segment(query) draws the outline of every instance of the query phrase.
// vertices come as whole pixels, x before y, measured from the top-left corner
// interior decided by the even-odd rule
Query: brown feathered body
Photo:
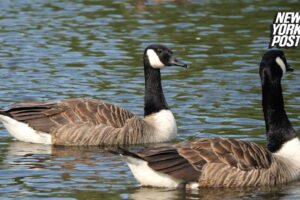
[[[42,133],[50,134],[51,138],[51,143],[55,145],[117,145],[138,144],[155,142],[160,139],[155,134],[154,128],[142,118],[137,117],[127,110],[112,104],[100,100],[75,98],[62,101],[50,102],[45,103],[41,102],[24,102],[16,105],[12,108],[6,111],[2,111],[8,116],[18,121],[27,124],[36,131]]]
[[[272,153],[255,143],[234,139],[213,138],[215,139],[200,139],[196,141],[180,143],[174,146],[170,147],[147,149],[136,154],[128,154],[124,153],[124,156],[142,161],[140,162],[133,162],[129,159],[127,161],[135,176],[142,185],[162,186],[153,182],[145,182],[143,177],[139,176],[136,172],[137,166],[146,161],[148,167],[155,172],[157,176],[166,176],[170,178],[170,185],[175,186],[186,185],[186,187],[238,187],[261,186],[272,186],[284,184],[299,178],[300,172],[300,152],[292,154],[295,159],[293,163],[288,156],[291,153],[287,149],[292,147],[296,150],[300,151],[300,144],[298,138],[281,151],[277,153]],[[167,181],[163,186],[168,187]],[[144,168],[144,175],[148,172]]]

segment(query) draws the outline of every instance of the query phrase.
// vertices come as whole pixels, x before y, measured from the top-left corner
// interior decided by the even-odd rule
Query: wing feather
[[[127,110],[114,105],[99,100],[89,99],[81,99],[71,99],[63,101],[49,102],[40,102],[28,101],[19,103],[14,105],[11,109],[4,111],[6,115],[10,116],[16,120],[27,124],[36,130],[51,134],[51,131],[58,128],[62,126],[78,124],[83,123],[88,123],[89,125],[94,126],[101,124],[106,125],[113,128],[119,128],[125,126],[127,120],[132,118],[135,116]]]
[[[236,179],[231,177],[239,176],[243,176],[249,172],[269,169],[272,163],[272,156],[270,152],[259,146],[253,143],[234,139],[212,138],[214,139],[202,139],[191,142],[180,143],[166,149],[166,148],[147,149],[142,152],[138,153],[139,157],[145,160],[151,168],[159,172],[164,173],[187,182],[192,181],[201,180],[201,184],[206,185],[223,184],[223,186],[237,184]],[[257,172],[255,177],[250,180],[257,181],[256,179],[260,172]],[[217,178],[212,174],[218,174]],[[249,179],[252,177],[246,176],[244,177]]]
[[[143,119],[139,118],[131,118],[126,121],[124,126],[120,128],[113,127],[105,124],[99,124],[95,125],[90,122],[81,122],[73,124],[69,124],[58,126],[51,131],[53,144],[60,145],[64,145],[71,146],[78,145],[83,146],[98,145],[102,146],[109,145],[123,145],[121,146],[132,144],[142,144],[146,142],[151,143],[154,137],[148,133],[153,133],[152,127],[147,124]]]

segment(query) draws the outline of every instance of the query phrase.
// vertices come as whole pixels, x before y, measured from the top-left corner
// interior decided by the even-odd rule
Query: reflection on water
[[[45,100],[78,97],[91,97],[107,100],[130,110],[139,115],[143,114],[143,105],[144,81],[142,63],[142,55],[144,47],[151,43],[163,43],[170,46],[178,56],[191,62],[189,70],[178,70],[170,67],[162,71],[163,86],[167,101],[178,122],[179,140],[216,136],[241,138],[263,144],[265,140],[260,100],[261,94],[258,66],[262,53],[267,49],[269,41],[269,27],[276,12],[284,10],[300,10],[298,1],[267,1],[263,2],[233,1],[226,3],[222,1],[195,1],[191,0],[145,1],[87,1],[83,0],[69,1],[8,1],[0,1],[0,81],[0,109],[22,99],[34,99]],[[266,189],[240,190],[215,190],[187,191],[151,188],[140,188],[125,164],[120,158],[98,148],[59,148],[14,142],[4,128],[0,125],[0,196],[15,198],[19,197],[36,198],[50,197],[78,199],[180,199],[184,198],[195,199],[201,197],[205,199],[299,198],[299,183],[293,183],[285,187],[270,190]],[[288,114],[296,129],[300,129],[299,100],[300,81],[298,67],[300,63],[297,49],[285,50],[287,58],[296,69],[283,80],[284,92]]]
[[[1,187],[0,192],[8,196],[21,197],[24,195],[30,197],[37,197],[41,198],[49,196],[53,192],[58,194],[62,197],[87,198],[97,198],[101,196],[104,198],[112,197],[116,198],[141,200],[190,199],[228,199],[271,198],[275,195],[287,199],[295,198],[299,197],[299,182],[278,188],[244,188],[233,189],[219,188],[215,189],[209,188],[203,188],[199,190],[190,190],[161,188],[139,187],[119,156],[112,155],[104,150],[97,147],[53,147],[45,145],[31,144],[15,141],[8,146],[6,156],[2,162],[0,181]]]
[[[158,188],[152,188],[142,187],[144,188],[139,188],[135,190],[131,195],[130,193],[130,199],[137,200],[145,199],[146,200],[151,200],[158,199],[156,200],[169,199],[177,199],[179,200],[184,198],[185,196],[185,191],[176,190],[172,189]]]
[[[127,178],[129,172],[123,162],[118,156],[113,156],[109,153],[97,147],[53,147],[45,145],[32,144],[15,141],[8,146],[6,156],[2,162],[1,169],[0,184],[3,183],[0,192],[10,193],[10,188],[13,188],[16,184],[22,186],[21,193],[23,192],[30,196],[40,196],[38,197],[48,196],[51,191],[56,191],[63,187],[64,192],[68,193],[72,190],[105,191],[112,189],[117,190],[123,189],[128,187],[126,182],[131,186],[137,185],[132,178],[130,181],[126,181],[120,183],[119,180]],[[13,190],[12,194],[17,191]],[[38,195],[35,190],[39,191]]]

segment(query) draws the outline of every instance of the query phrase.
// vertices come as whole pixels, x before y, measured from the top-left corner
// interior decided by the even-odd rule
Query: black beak
[[[188,67],[188,65],[182,61],[174,57],[172,59],[171,57],[170,66],[178,66],[186,68]]]
[[[292,67],[288,64],[286,66],[286,70],[289,71],[294,71],[294,68]]]

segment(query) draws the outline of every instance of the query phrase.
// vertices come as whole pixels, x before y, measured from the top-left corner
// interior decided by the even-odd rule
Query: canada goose
[[[171,50],[165,46],[158,44],[152,44],[145,49],[143,59],[144,64],[145,86],[145,97],[144,118],[139,118],[127,110],[106,102],[100,100],[90,99],[82,99],[78,98],[51,102],[25,102],[18,104],[7,110],[0,110],[0,119],[10,134],[18,140],[26,142],[59,145],[123,145],[162,142],[171,140],[175,138],[177,134],[177,128],[175,119],[166,102],[162,88],[160,70],[167,66],[174,66],[187,67],[187,65],[176,58]]]
[[[285,112],[281,86],[281,79],[283,74],[287,71],[292,70],[287,64],[286,60],[282,51],[278,50],[271,50],[264,54],[261,62],[259,71],[262,83],[262,102],[267,132],[268,145],[266,149],[254,143],[235,139],[214,138],[210,139],[201,139],[190,142],[185,142],[170,146],[146,149],[137,153],[133,153],[120,147],[117,152],[125,157],[126,162],[137,180],[144,186],[169,187],[184,187],[189,188],[212,187],[235,187],[258,186],[271,186],[280,185],[300,178],[300,142]]]

